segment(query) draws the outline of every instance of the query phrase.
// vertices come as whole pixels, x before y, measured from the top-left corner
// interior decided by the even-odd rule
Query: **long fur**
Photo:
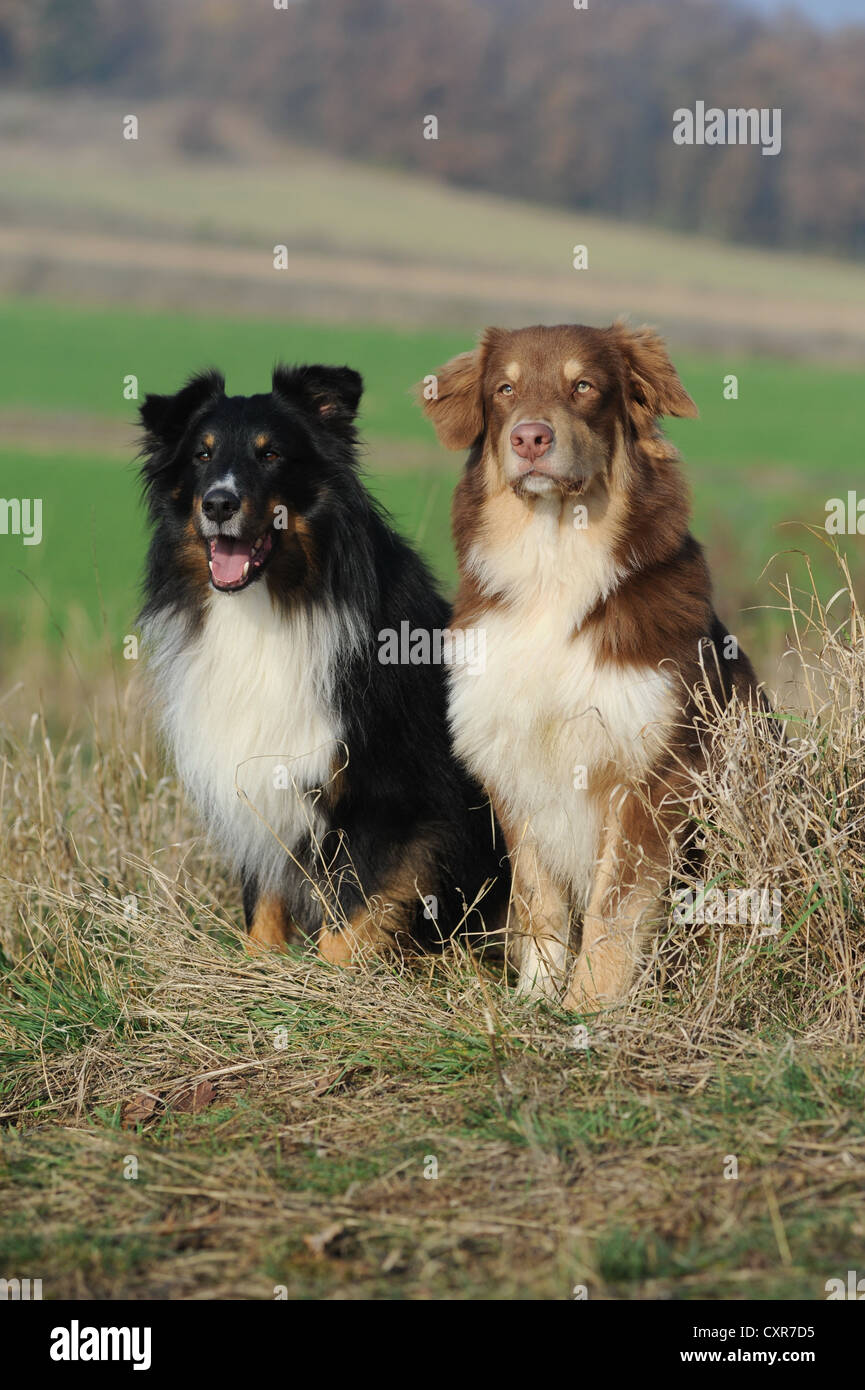
[[[184,785],[222,853],[242,876],[247,922],[253,930],[263,902],[276,902],[286,922],[309,937],[374,916],[384,935],[435,946],[457,929],[494,929],[507,898],[508,868],[486,797],[451,754],[446,717],[445,669],[437,665],[381,664],[379,633],[408,621],[414,629],[445,629],[451,616],[423,562],[394,530],[359,478],[354,420],[361,379],[347,368],[277,368],[271,394],[228,398],[218,373],[195,377],[176,397],[148,397],[141,411],[145,428],[143,482],[153,528],[141,620],[153,676],[160,724]],[[227,480],[242,499],[242,508],[222,529],[224,535],[272,533],[272,549],[263,571],[237,592],[219,592],[210,578],[202,499]],[[276,462],[262,456],[262,440],[274,446]],[[280,506],[286,525],[271,527]]]
[[[659,918],[669,837],[679,828],[689,769],[699,764],[706,742],[696,720],[695,691],[706,685],[720,701],[755,698],[757,677],[713,611],[707,563],[688,529],[688,502],[675,451],[658,429],[658,416],[697,414],[657,334],[617,324],[605,330],[573,326],[486,331],[475,352],[461,354],[437,373],[438,394],[424,404],[446,446],[470,448],[454,499],[453,521],[461,578],[453,622],[486,628],[486,672],[478,681],[457,665],[450,674],[450,716],[456,751],[489,793],[506,835],[514,874],[511,950],[524,989],[562,997],[573,1007],[593,1007],[621,996],[630,984],[646,934]],[[526,437],[539,442],[536,458],[523,447]]]

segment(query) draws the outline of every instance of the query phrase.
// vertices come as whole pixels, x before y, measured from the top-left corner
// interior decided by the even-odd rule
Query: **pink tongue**
[[[212,575],[216,583],[224,585],[234,584],[242,580],[244,564],[251,561],[251,547],[249,543],[220,536],[216,540],[211,549]]]

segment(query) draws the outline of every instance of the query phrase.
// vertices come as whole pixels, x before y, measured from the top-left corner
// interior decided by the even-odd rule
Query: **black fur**
[[[139,410],[144,427],[142,481],[154,532],[146,565],[144,630],[170,612],[186,617],[189,641],[200,630],[213,583],[207,572],[209,544],[202,533],[201,499],[217,480],[232,474],[242,503],[242,545],[268,531],[273,545],[262,568],[249,582],[267,585],[273,603],[288,613],[298,604],[322,616],[347,609],[362,638],[339,659],[331,701],[348,750],[348,765],[334,792],[321,797],[329,828],[324,850],[340,910],[348,915],[386,887],[391,870],[420,838],[430,846],[419,892],[439,899],[438,922],[428,919],[418,901],[411,934],[428,947],[450,936],[487,881],[495,883],[469,924],[472,931],[499,924],[509,891],[505,851],[483,792],[453,759],[447,726],[444,666],[379,663],[379,633],[408,621],[413,629],[444,629],[450,612],[421,559],[397,534],[359,477],[354,419],[362,389],[362,378],[348,367],[278,367],[274,370],[271,393],[227,398],[222,377],[215,370],[195,377],[174,396],[148,396]],[[293,918],[309,937],[320,930],[322,916],[302,872],[286,857],[281,895]],[[309,839],[294,850],[304,869],[324,885],[324,863]],[[250,923],[259,894],[254,872],[243,864],[244,908]],[[271,533],[273,501],[285,506],[293,524]],[[213,596],[216,603],[233,602],[230,592]]]

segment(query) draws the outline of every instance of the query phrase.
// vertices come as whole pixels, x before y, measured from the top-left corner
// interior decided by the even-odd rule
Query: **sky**
[[[741,7],[767,14],[773,14],[786,9],[796,10],[815,24],[825,26],[835,26],[847,23],[865,23],[865,0],[737,0]]]

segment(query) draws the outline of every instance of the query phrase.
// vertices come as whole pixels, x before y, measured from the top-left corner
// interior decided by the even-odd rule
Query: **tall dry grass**
[[[788,576],[776,593],[789,619],[789,640],[782,662],[782,686],[771,693],[772,712],[734,702],[722,708],[705,692],[698,703],[711,753],[696,783],[690,804],[701,854],[699,882],[727,897],[729,920],[750,894],[774,905],[775,913],[749,922],[716,920],[694,925],[690,932],[673,926],[663,938],[680,966],[671,981],[681,993],[697,1027],[710,1021],[757,1028],[778,1024],[794,1032],[848,1041],[860,1037],[865,973],[865,622],[854,593],[847,561],[838,555],[839,589],[823,602],[808,565],[808,589],[795,592]],[[673,864],[680,884],[692,888],[686,861]]]
[[[455,1009],[468,1036],[536,1038],[541,1047],[569,1021],[551,1005],[532,1009],[512,996],[497,965],[480,964],[456,946],[440,961],[379,963],[362,975],[332,970],[301,952],[279,960],[251,959],[242,950],[239,895],[192,821],[172,774],[164,770],[136,700],[136,684],[112,678],[62,739],[50,736],[46,709],[27,709],[25,684],[4,704],[0,796],[3,836],[0,852],[0,1051],[4,1060],[7,1115],[38,1097],[61,1106],[81,1103],[88,1073],[97,1091],[117,1097],[135,1074],[142,1084],[178,1080],[207,1061],[220,1065],[254,1043],[250,1009],[270,1025],[282,1006],[308,1000],[311,1016],[349,1027],[399,1036],[416,1010]],[[786,668],[796,679],[776,693],[774,718],[739,706],[706,711],[720,755],[700,778],[692,801],[704,853],[700,879],[721,889],[777,889],[783,906],[778,931],[733,924],[682,925],[671,920],[659,935],[642,980],[626,1007],[595,1023],[694,1041],[725,1033],[779,1031],[840,1044],[858,1040],[862,1021],[865,901],[865,628],[843,559],[839,561],[842,584],[830,600],[786,591],[791,636]],[[81,1073],[82,1049],[92,1060]]]

